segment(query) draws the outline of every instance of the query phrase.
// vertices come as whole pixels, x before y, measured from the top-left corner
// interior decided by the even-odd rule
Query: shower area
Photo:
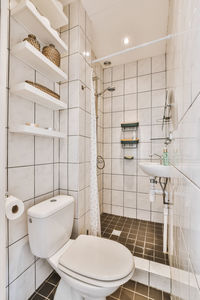
[[[162,125],[163,115],[166,97],[166,61],[165,54],[151,57],[125,64],[114,66],[110,66],[103,68],[102,82],[97,75],[94,79],[96,95],[97,133],[98,156],[97,161],[97,166],[101,214],[101,233],[103,237],[117,241],[126,246],[135,256],[164,265],[169,265],[168,254],[163,252],[163,223],[164,219],[163,210],[163,200],[161,195],[156,195],[155,200],[150,203],[149,194],[150,187],[149,178],[140,168],[139,164],[142,162],[152,161],[159,162],[158,155],[162,155],[164,144],[164,140],[167,135],[167,124]]]

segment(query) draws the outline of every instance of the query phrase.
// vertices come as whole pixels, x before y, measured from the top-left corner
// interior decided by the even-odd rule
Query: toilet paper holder
[[[6,202],[5,206],[6,205],[5,209],[6,217],[10,220],[14,220],[20,217],[24,212],[24,205],[23,201],[15,197],[7,192],[5,194]]]

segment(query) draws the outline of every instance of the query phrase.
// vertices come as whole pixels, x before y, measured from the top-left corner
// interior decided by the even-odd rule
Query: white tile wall
[[[157,199],[154,205],[150,205],[148,194],[149,192],[149,178],[139,169],[139,162],[142,160],[149,160],[152,153],[157,152],[161,154],[162,150],[161,143],[151,142],[151,137],[164,137],[166,132],[161,130],[161,124],[160,120],[163,115],[163,110],[165,102],[165,70],[165,54],[155,57],[149,58],[119,66],[104,69],[104,87],[113,86],[117,89],[114,94],[106,93],[104,99],[104,119],[103,123],[104,131],[104,156],[106,164],[104,169],[103,182],[104,191],[103,194],[103,210],[129,217],[134,217],[159,222],[163,222],[163,207],[161,199]],[[121,122],[130,122],[139,121],[140,125],[138,131],[140,142],[137,149],[122,149],[120,141],[123,136],[121,128]],[[124,155],[134,155],[134,160],[129,161],[123,159]],[[124,134],[124,138],[132,138],[133,133],[129,131]],[[154,83],[154,91],[152,88],[152,80]]]
[[[24,201],[26,210],[34,204],[60,193],[74,195],[76,199],[76,210],[73,234],[84,233],[89,229],[89,208],[88,201],[89,197],[90,125],[90,69],[91,57],[84,57],[85,50],[91,53],[91,23],[79,0],[71,4],[66,11],[70,13],[70,25],[62,28],[61,38],[68,44],[69,52],[64,54],[61,60],[61,67],[68,75],[70,81],[59,84],[53,83],[37,72],[12,56],[10,58],[9,87],[18,82],[26,80],[36,81],[54,90],[60,94],[61,98],[68,106],[67,110],[59,112],[53,112],[43,107],[9,94],[9,102],[8,106],[9,116],[8,125],[13,123],[36,122],[45,127],[53,127],[68,134],[68,140],[45,139],[37,137],[24,136],[8,133],[8,165],[7,190]],[[46,261],[41,259],[36,260],[31,253],[28,242],[27,227],[27,217],[26,212],[20,219],[8,223],[8,254],[9,268],[8,272],[9,300],[17,300],[28,299],[35,290],[53,270]],[[28,33],[11,18],[11,26],[10,35],[11,47],[24,38]],[[102,155],[103,147],[103,101],[99,98],[98,112],[99,116],[98,123],[98,152]],[[98,80],[98,91],[103,90],[103,74],[100,66],[96,66],[95,70]],[[99,196],[102,210],[102,172],[98,172],[99,184]]]
[[[174,97],[174,108],[173,115],[175,122],[169,127],[173,132],[174,139],[169,148],[170,160],[174,168],[174,173],[170,188],[172,196],[173,206],[173,218],[170,218],[170,229],[173,225],[173,246],[171,242],[170,244],[173,249],[170,258],[172,281],[172,299],[174,300],[179,298],[191,300],[196,299],[200,299],[200,283],[199,279],[200,269],[200,264],[199,255],[200,251],[199,234],[200,229],[199,224],[199,216],[200,210],[199,203],[200,191],[198,165],[199,167],[199,125],[199,107],[200,99],[198,95],[200,91],[199,78],[200,46],[200,37],[196,30],[200,24],[200,17],[199,13],[200,5],[199,1],[194,0],[190,1],[182,1],[176,0],[170,2],[169,21],[169,33],[185,32],[180,38],[177,37],[167,42],[167,85]],[[156,85],[161,86],[161,76],[164,77],[162,73],[157,73],[161,75],[156,80]]]

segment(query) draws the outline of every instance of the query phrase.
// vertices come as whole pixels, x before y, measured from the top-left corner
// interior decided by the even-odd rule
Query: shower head
[[[115,91],[115,87],[109,87],[107,88],[103,91],[100,93],[96,94],[97,98],[99,96],[102,96],[106,91],[113,92]]]

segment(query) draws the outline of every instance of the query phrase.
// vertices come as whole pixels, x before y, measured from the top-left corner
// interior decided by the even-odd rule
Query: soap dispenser
[[[167,148],[164,148],[163,150],[162,163],[164,166],[168,166],[169,164],[169,160]]]

